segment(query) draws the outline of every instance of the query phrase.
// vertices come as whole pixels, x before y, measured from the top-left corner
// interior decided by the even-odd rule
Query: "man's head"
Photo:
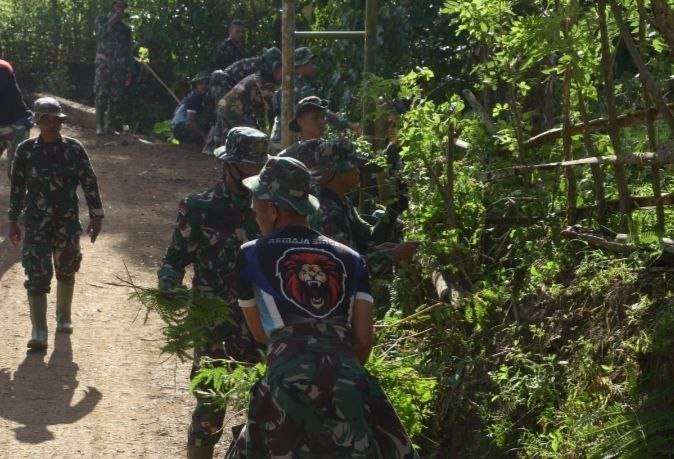
[[[127,2],[124,0],[112,0],[111,4],[112,10],[116,12],[118,11],[122,11],[122,12],[129,6]]]
[[[258,175],[244,179],[243,184],[253,193],[253,207],[256,213],[256,219],[264,235],[275,230],[279,219],[294,218],[302,218],[316,211],[319,207],[318,199],[309,193],[311,178],[311,173],[299,160],[288,157],[271,157],[267,162]]]
[[[34,109],[35,119],[42,135],[45,136],[58,136],[60,132],[62,120],[67,117],[63,112],[61,105],[57,100],[51,97],[43,97],[36,100],[34,104]]]
[[[307,79],[314,79],[316,72],[315,56],[309,48],[305,47],[301,47],[296,49],[294,53],[295,69],[296,74]]]
[[[282,79],[282,57],[281,52],[276,46],[268,49],[264,49],[261,58],[261,71],[263,74],[270,75],[276,83],[280,83]]]
[[[194,76],[190,81],[197,92],[201,94],[205,94],[208,90],[210,82],[211,76],[208,71],[201,71]]]
[[[327,127],[326,112],[328,105],[327,101],[315,96],[309,96],[299,101],[295,108],[295,117],[289,122],[289,127],[292,131],[300,133],[302,140],[306,140],[320,138],[324,135]]]
[[[268,159],[269,141],[268,136],[262,132],[256,129],[248,127],[235,127],[230,130],[224,146],[215,149],[214,153],[215,157],[223,161],[224,167],[225,179],[228,183],[230,190],[238,194],[242,194],[246,192],[240,183],[243,179],[257,174]]]
[[[359,174],[361,165],[367,160],[367,155],[359,151],[354,143],[346,139],[326,140],[316,154],[316,161],[315,165],[312,169],[312,173],[319,179],[321,184],[330,188],[339,193],[344,193],[355,189],[359,183]]]
[[[245,37],[246,29],[245,25],[242,21],[238,19],[234,19],[231,23],[228,30],[229,38],[233,41],[237,43],[243,43]]]

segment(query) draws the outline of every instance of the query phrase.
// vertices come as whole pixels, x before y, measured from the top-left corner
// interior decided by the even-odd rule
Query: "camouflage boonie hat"
[[[199,71],[190,81],[190,83],[195,83],[206,80],[210,81],[211,77],[211,74],[207,71]]]
[[[223,161],[234,164],[245,164],[264,165],[268,158],[269,142],[268,136],[262,132],[256,129],[248,127],[235,127],[230,130],[226,139],[225,145],[215,149],[214,156]]]
[[[295,67],[300,66],[308,63],[315,57],[311,50],[307,47],[301,47],[294,50],[294,55]]]
[[[281,65],[282,61],[282,57],[281,52],[276,46],[271,48],[265,49],[264,48],[261,56],[262,68],[263,72],[268,73],[272,73],[277,67]]]
[[[344,172],[361,166],[369,157],[365,154],[357,150],[356,144],[347,139],[338,139],[325,141],[322,149],[320,149],[316,157],[316,164],[312,171],[317,172],[329,171],[336,172]]]
[[[299,125],[297,123],[297,118],[306,113],[313,110],[321,110],[325,111],[329,104],[329,102],[316,96],[310,96],[300,100],[297,104],[295,108],[295,115],[293,119],[289,122],[289,127],[292,131],[297,132],[301,130]]]
[[[317,198],[309,193],[311,181],[311,173],[299,160],[288,157],[271,157],[258,175],[244,179],[243,183],[253,194],[257,199],[270,201],[279,207],[297,212],[302,215],[310,215],[319,209],[319,202]]]
[[[301,141],[292,145],[278,153],[277,157],[288,157],[297,159],[304,164],[307,168],[311,170],[315,168],[321,156],[324,155],[326,141],[322,139],[310,139],[312,140]]]
[[[63,112],[61,105],[55,98],[51,97],[43,97],[38,99],[34,103],[34,108],[35,120],[39,122],[42,116],[49,115],[57,117],[63,119],[68,116]]]

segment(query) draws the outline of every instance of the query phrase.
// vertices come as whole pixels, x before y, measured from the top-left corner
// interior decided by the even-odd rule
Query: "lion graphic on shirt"
[[[343,298],[342,271],[337,260],[329,253],[307,250],[288,252],[280,263],[278,274],[281,278],[283,292],[287,298],[298,305],[307,309],[316,311],[336,306]]]

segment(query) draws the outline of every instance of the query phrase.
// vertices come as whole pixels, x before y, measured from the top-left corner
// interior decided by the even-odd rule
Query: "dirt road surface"
[[[186,431],[194,401],[187,389],[190,363],[181,363],[158,353],[162,338],[159,321],[155,315],[144,325],[139,303],[129,299],[129,289],[111,284],[119,283],[117,277],[126,277],[125,264],[137,284],[148,286],[156,285],[156,270],[170,237],[178,201],[188,193],[211,186],[219,174],[220,168],[216,161],[187,148],[161,144],[147,145],[130,135],[115,137],[97,137],[91,130],[65,125],[63,133],[81,140],[88,151],[98,177],[106,215],[102,232],[95,244],[82,237],[83,263],[77,276],[73,307],[74,334],[55,334],[55,278],[48,299],[49,347],[46,353],[26,352],[31,327],[19,251],[7,241],[6,213],[9,191],[6,175],[6,156],[0,158],[0,348],[0,458],[184,458]],[[80,214],[85,228],[88,221],[85,200],[81,199]],[[216,457],[223,457],[227,439],[226,433],[216,451]]]

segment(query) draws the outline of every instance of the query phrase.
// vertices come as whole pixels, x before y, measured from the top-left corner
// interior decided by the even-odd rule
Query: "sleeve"
[[[100,39],[105,36],[108,32],[107,28],[108,24],[111,14],[101,15],[96,18],[95,23],[95,34],[97,39]]]
[[[314,229],[324,234],[334,240],[350,247],[352,246],[351,236],[348,223],[341,209],[334,205],[329,205],[326,207],[321,206],[320,210],[311,216],[316,219],[317,222],[320,217],[320,223],[317,225],[314,224]]]
[[[185,99],[184,104],[188,112],[193,112],[197,113],[202,111],[203,105],[203,96],[194,92],[193,92]]]
[[[22,213],[24,206],[26,191],[26,158],[25,147],[28,142],[24,142],[17,150],[12,164],[11,185],[9,206],[8,213],[8,217],[9,221],[17,221]]]
[[[358,257],[356,261],[356,271],[358,274],[356,280],[357,281],[356,292],[355,298],[366,301],[370,303],[374,303],[373,297],[371,292],[370,281],[370,277],[369,272],[364,259],[362,257]]]
[[[172,288],[181,284],[185,273],[185,267],[194,261],[194,250],[190,245],[193,230],[190,221],[191,215],[186,198],[181,201],[179,205],[178,213],[172,236],[171,242],[167,249],[158,272],[158,280],[161,287],[168,288]]]
[[[250,307],[254,307],[256,303],[254,296],[253,284],[249,281],[250,277],[247,272],[248,263],[246,258],[247,252],[244,248],[238,252],[235,268],[235,270],[237,277],[236,284],[236,288],[239,306],[243,308]]]
[[[392,250],[381,248],[375,248],[365,253],[364,258],[367,266],[373,278],[389,278],[393,276],[395,263],[394,263]]]
[[[345,130],[348,126],[348,119],[341,117],[335,113],[330,110],[326,110],[326,119],[330,126],[334,129],[340,131]]]
[[[101,199],[96,176],[87,153],[83,146],[81,144],[77,144],[80,154],[78,177],[78,180],[82,188],[89,211],[90,218],[102,218],[104,215]]]

